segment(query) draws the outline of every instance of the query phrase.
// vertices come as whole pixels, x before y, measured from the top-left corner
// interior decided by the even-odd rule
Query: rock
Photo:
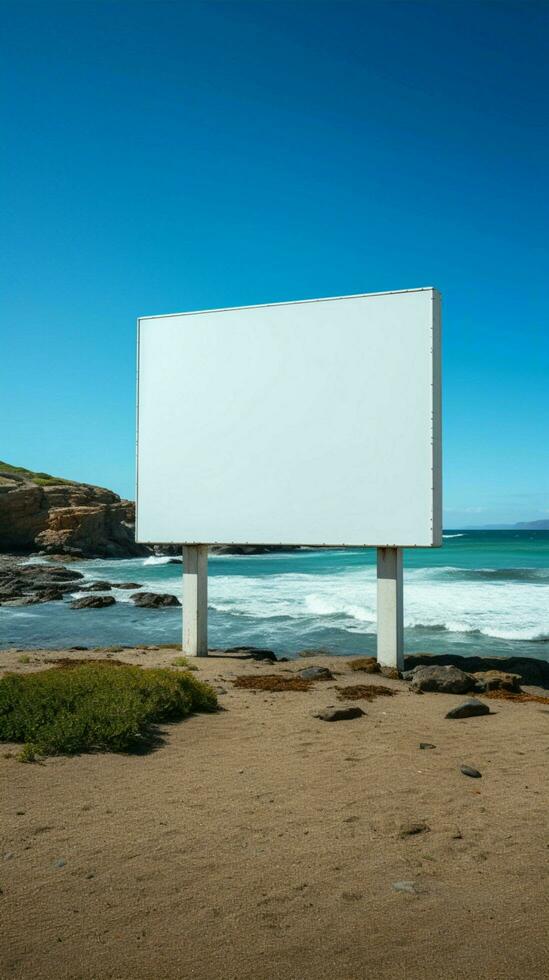
[[[392,884],[393,889],[398,892],[404,892],[413,894],[417,894],[417,889],[415,883],[412,881],[397,881]]]
[[[88,584],[79,586],[80,591],[106,591],[111,589],[111,583],[107,581],[98,580]]]
[[[421,653],[405,656],[405,665],[408,670],[418,666],[453,665],[471,674],[492,670],[497,670],[517,674],[522,684],[539,686],[549,688],[549,661],[528,657],[517,656],[507,657],[482,657],[476,656],[464,657],[454,654],[435,654]]]
[[[142,584],[133,582],[114,582],[110,584],[112,588],[125,589],[137,589],[142,588]]]
[[[67,862],[63,859],[61,858],[54,861],[54,867],[58,869],[65,867],[66,863]]]
[[[495,690],[504,690],[516,693],[520,693],[521,689],[520,684],[520,675],[497,670],[489,670],[487,671],[475,672],[473,676],[476,681],[476,688],[479,692]]]
[[[151,547],[135,543],[134,530],[134,504],[107,489],[61,479],[0,463],[0,551],[40,551],[57,555],[62,554],[85,557],[128,557],[150,554]]]
[[[422,751],[423,750],[435,749],[437,747],[434,744],[425,742],[421,742],[419,743],[419,747]]]
[[[177,597],[171,594],[167,594],[146,592],[132,594],[131,598],[136,606],[146,608],[160,608],[176,606],[180,606],[181,604]]]
[[[313,666],[298,671],[296,676],[306,680],[325,681],[333,680],[334,675],[328,668],[319,666]]]
[[[461,765],[460,768],[461,773],[472,778],[481,778],[482,773],[475,768],[465,765]]]
[[[324,721],[331,722],[354,719],[365,715],[366,714],[360,707],[352,705],[353,706],[329,707],[313,715],[314,717]]]
[[[490,707],[477,699],[471,698],[447,712],[445,717],[451,719],[458,719],[484,715],[490,714]]]
[[[380,673],[381,668],[375,657],[361,657],[352,659],[348,662],[348,666],[353,670],[369,673]]]
[[[416,667],[412,673],[411,682],[412,689],[416,691],[461,694],[466,693],[474,688],[475,683],[471,676],[458,668],[451,666]]]
[[[265,661],[271,663],[275,663],[279,661],[273,650],[269,649],[250,646],[236,646],[238,647],[226,648],[225,653],[231,655],[248,659],[252,659],[256,661]]]
[[[379,665],[379,672],[385,677],[391,679],[399,679],[402,677],[402,673],[395,667],[388,666],[384,665]]]
[[[404,838],[427,832],[430,830],[429,826],[423,821],[417,821],[413,822],[409,821],[402,824],[399,830],[399,837]]]
[[[101,608],[113,605],[116,601],[113,596],[95,595],[89,595],[73,600],[70,604],[71,608],[77,609],[90,608]]]
[[[44,564],[22,564],[20,559],[14,558],[5,558],[0,565],[0,604],[21,605],[28,605],[40,602],[58,601],[63,598],[64,594],[74,590],[74,583],[83,577],[79,572],[61,567],[54,567]]]

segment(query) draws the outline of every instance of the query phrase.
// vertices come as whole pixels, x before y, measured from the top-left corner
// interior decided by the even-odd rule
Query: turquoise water
[[[405,645],[407,651],[491,655],[520,654],[549,660],[549,532],[465,531],[446,531],[442,549],[405,551]],[[295,553],[254,556],[213,556],[209,562],[209,617],[210,645],[221,647],[248,644],[268,647],[280,654],[293,655],[304,648],[323,647],[338,653],[375,653],[376,605],[375,550],[368,549],[320,551],[304,550]],[[67,602],[16,608],[0,607],[0,646],[42,647],[178,642],[181,634],[181,609],[144,610],[133,606],[126,591],[114,590],[117,605],[101,610],[71,610]],[[168,563],[164,557],[122,561],[92,560],[74,565],[88,578],[141,582],[148,590],[181,594],[181,566]]]

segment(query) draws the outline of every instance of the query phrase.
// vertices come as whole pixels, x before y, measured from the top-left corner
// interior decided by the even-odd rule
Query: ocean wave
[[[443,539],[448,539],[459,538],[465,536],[465,534],[463,533],[456,533],[454,534],[444,534],[442,535]]]

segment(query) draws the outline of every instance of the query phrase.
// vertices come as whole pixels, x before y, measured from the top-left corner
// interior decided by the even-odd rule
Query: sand
[[[0,760],[2,788],[2,978],[19,978],[259,980],[393,980],[458,980],[532,980],[548,974],[548,823],[549,707],[538,703],[490,702],[492,715],[451,722],[443,714],[464,698],[441,694],[414,695],[403,682],[351,673],[344,658],[313,658],[272,668],[252,662],[213,658],[199,661],[199,676],[221,686],[223,711],[162,727],[164,745],[147,755],[95,754],[22,765],[5,745]],[[240,674],[291,671],[311,663],[332,667],[339,675],[335,682],[315,684],[311,691],[268,694],[233,688],[231,679]],[[399,695],[362,703],[366,717],[331,724],[314,719],[313,712],[336,702],[335,685],[362,681],[394,686]],[[118,652],[115,657],[145,665],[169,664],[177,650]],[[22,666],[19,653],[0,653],[0,666],[30,671],[56,654],[30,651],[37,662]],[[401,837],[402,824],[423,822],[430,829]],[[462,762],[480,769],[482,779],[470,779],[459,772]],[[419,750],[420,741],[434,743],[435,749]]]

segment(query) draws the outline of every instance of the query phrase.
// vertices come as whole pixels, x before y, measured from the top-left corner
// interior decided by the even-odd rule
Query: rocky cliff
[[[0,462],[0,552],[39,552],[87,557],[131,557],[150,553],[151,548],[136,543],[134,537],[135,508],[133,502],[122,499],[111,490],[57,478],[44,473],[37,473]]]

